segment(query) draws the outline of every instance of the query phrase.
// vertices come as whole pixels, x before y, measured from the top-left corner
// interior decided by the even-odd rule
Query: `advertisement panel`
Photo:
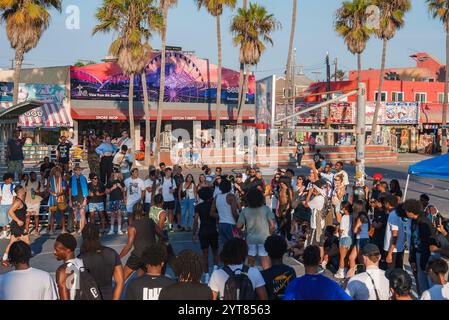
[[[410,124],[410,125],[419,123],[419,102],[389,102],[385,104],[385,124]]]
[[[215,103],[217,96],[218,68],[205,59],[201,59],[193,55],[168,50],[166,54],[165,79],[165,90],[164,101],[174,103],[178,102],[189,103]],[[103,100],[124,101],[128,100],[129,88],[129,77],[124,75],[117,63],[113,62],[71,68],[71,100]],[[161,52],[154,52],[145,69],[146,79],[150,101],[157,101],[159,96],[161,61]],[[222,104],[237,104],[239,88],[239,72],[225,68],[222,68]],[[143,101],[143,94],[141,76],[136,74],[134,81],[134,100]],[[255,76],[250,76],[246,103],[254,105]]]
[[[18,103],[23,102],[29,100],[38,100],[44,103],[53,103],[58,105],[63,104],[64,100],[66,97],[66,89],[64,85],[36,84],[30,84],[21,83],[19,86],[19,92]],[[13,83],[0,82],[0,102],[13,102]]]
[[[256,82],[256,105],[255,103],[256,111],[256,123],[262,123],[270,125],[274,122],[275,104],[275,85],[276,83],[274,75],[261,80]]]

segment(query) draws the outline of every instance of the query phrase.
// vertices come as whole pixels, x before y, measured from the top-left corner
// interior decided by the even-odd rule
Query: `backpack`
[[[12,195],[14,191],[14,186],[11,182],[10,187],[10,191]],[[3,195],[3,189],[5,185],[5,183],[2,183],[1,186],[1,192]]]
[[[233,272],[227,265],[222,269],[227,273],[229,277],[225,284],[224,291],[224,300],[231,300],[235,301],[246,300],[255,300],[255,290],[248,276],[249,266],[244,265],[242,269],[238,269]],[[236,274],[237,270],[241,270],[241,274]]]
[[[79,271],[78,278],[79,276],[79,287],[76,291],[75,300],[91,300],[95,301],[102,300],[101,294],[97,284],[95,280],[85,267],[79,267],[75,265],[75,266]]]

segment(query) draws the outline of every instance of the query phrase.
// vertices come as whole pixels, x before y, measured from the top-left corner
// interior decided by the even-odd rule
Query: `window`
[[[417,102],[426,103],[427,101],[427,93],[421,93],[417,92],[416,94],[415,92],[415,102]]]
[[[443,104],[444,102],[444,93],[438,93],[438,103]]]
[[[403,102],[404,100],[404,93],[402,92],[392,92],[392,102]]]
[[[382,102],[386,102],[387,100],[387,92],[383,91],[381,94],[381,100]],[[379,92],[375,91],[375,101],[377,101],[378,97],[378,93]]]

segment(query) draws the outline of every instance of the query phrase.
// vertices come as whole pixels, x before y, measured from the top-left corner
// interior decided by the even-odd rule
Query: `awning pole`
[[[410,175],[411,174],[408,174],[406,183],[405,190],[403,198],[403,201],[405,201],[407,197],[407,193],[409,185]]]

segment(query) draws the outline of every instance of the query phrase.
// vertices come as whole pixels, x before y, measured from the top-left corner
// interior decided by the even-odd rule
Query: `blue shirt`
[[[100,155],[105,154],[103,153],[108,153],[112,154],[117,153],[115,152],[119,150],[118,149],[115,145],[111,144],[103,143],[98,147],[96,149],[96,153]]]
[[[285,292],[284,300],[311,300],[315,301],[320,300],[352,300],[352,298],[334,281],[322,275],[311,275],[307,274],[290,282]]]

